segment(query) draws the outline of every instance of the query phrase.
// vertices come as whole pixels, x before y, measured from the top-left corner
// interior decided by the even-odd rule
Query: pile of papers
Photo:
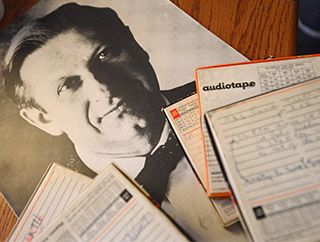
[[[29,203],[10,237],[9,241],[94,241],[98,240],[103,241],[162,241],[166,240],[175,241],[189,241],[158,208],[153,204],[151,200],[141,192],[137,186],[133,183],[113,165],[107,168],[92,181],[82,175],[54,163],[50,166],[41,183]]]
[[[320,119],[320,55],[314,55],[264,61],[257,61],[199,68],[196,70],[197,90],[196,94],[169,106],[165,110],[166,115],[184,148],[186,153],[196,172],[206,188],[208,196],[215,200],[229,192],[235,203],[238,216],[250,240],[255,241],[313,241],[319,239],[320,235],[316,228],[319,224],[320,220],[310,213],[317,214],[316,210],[320,205],[318,185],[319,176],[317,167],[320,157],[319,149],[320,141],[319,131]],[[228,221],[226,216],[220,211],[221,219]],[[213,203],[218,209],[220,205]]]
[[[113,1],[92,1],[42,0],[24,16],[2,33],[1,54],[4,60],[1,74],[4,81],[0,87],[2,117],[0,123],[1,146],[0,157],[0,190],[19,217],[7,241],[259,241],[312,241],[320,238],[318,209],[320,198],[318,193],[320,132],[320,55],[250,62],[214,35],[210,33],[168,1],[151,0]]]

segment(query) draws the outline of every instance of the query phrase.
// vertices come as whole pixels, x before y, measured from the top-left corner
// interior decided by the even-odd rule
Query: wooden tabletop
[[[0,240],[1,242],[6,240],[6,239],[9,235],[16,222],[17,218],[13,210],[8,203],[0,191]]]
[[[268,56],[281,57],[295,55],[296,45],[297,1],[291,0],[194,0],[170,0],[175,4],[212,32],[248,58],[252,60],[257,59],[262,59]],[[6,10],[4,18],[0,23],[0,29],[8,24],[35,4],[39,0],[3,0]],[[4,224],[0,223],[0,235],[4,230],[7,234],[16,221],[15,215],[7,215],[7,222]],[[8,208],[5,206],[0,206],[0,216],[8,213]]]
[[[296,35],[297,13],[297,1],[293,0],[170,0],[173,2],[209,30],[214,33],[227,43],[251,60],[262,59],[266,58],[267,56],[280,57],[295,55],[296,51]]]

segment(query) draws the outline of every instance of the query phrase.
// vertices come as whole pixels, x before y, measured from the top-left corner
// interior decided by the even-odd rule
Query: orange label
[[[170,111],[170,112],[174,120],[175,119],[176,119],[180,117],[180,115],[177,109],[176,108]]]

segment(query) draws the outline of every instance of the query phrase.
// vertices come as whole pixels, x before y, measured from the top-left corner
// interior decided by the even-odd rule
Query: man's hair
[[[4,78],[6,91],[9,97],[17,104],[19,108],[26,107],[33,107],[46,111],[27,93],[26,88],[20,75],[20,69],[25,59],[36,50],[40,48],[47,43],[47,41],[60,34],[67,31],[74,30],[92,40],[101,41],[110,40],[116,43],[122,43],[124,39],[132,45],[139,48],[143,53],[147,55],[135,40],[128,27],[124,25],[115,12],[109,8],[99,8],[87,6],[81,6],[74,3],[70,3],[62,6],[45,16],[35,20],[23,27],[12,40],[11,44],[6,54],[4,64],[4,70],[3,74]]]

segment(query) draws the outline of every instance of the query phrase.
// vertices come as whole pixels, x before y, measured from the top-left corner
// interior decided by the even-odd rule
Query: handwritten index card
[[[53,162],[49,168],[34,194],[31,198],[19,220],[13,232],[10,237],[9,241],[32,241],[36,235],[40,233],[44,228],[74,200],[89,183],[91,179],[81,174],[66,168]]]
[[[196,94],[195,94],[170,105],[164,109],[165,114],[182,146],[189,160],[203,185],[207,182],[206,176],[204,154],[204,145],[202,140],[200,116],[198,108],[198,99]],[[228,226],[238,221],[238,217],[236,209],[231,198],[227,197],[220,198],[209,198],[216,209],[224,226]]]
[[[87,188],[66,211],[65,211],[40,234],[35,241],[137,241],[189,241],[159,209],[129,180],[115,167],[111,165],[97,176]]]
[[[261,241],[267,241],[273,239],[288,241],[319,238],[320,234],[314,227],[320,225],[319,211],[320,205],[320,79],[314,79],[291,87],[276,91],[208,112],[206,116],[218,148],[222,163],[234,193],[242,210],[250,231],[254,240]],[[288,224],[287,220],[293,221]]]
[[[302,56],[284,59],[277,59],[265,61],[260,61],[200,68],[196,72],[197,86],[199,101],[202,134],[205,145],[204,150],[207,172],[208,184],[207,189],[211,196],[216,196],[229,190],[224,180],[214,151],[211,142],[205,122],[204,115],[208,111],[242,100],[264,93],[308,80],[320,76],[320,55],[314,55],[312,56]]]

